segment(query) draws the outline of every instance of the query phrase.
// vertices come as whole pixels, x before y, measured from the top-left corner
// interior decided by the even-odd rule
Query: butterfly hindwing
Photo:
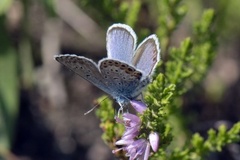
[[[131,66],[123,62],[115,60],[109,59],[104,59],[99,62],[100,73],[101,71],[103,77],[108,81],[108,86],[111,87],[112,91],[116,93],[118,95],[122,95],[127,98],[132,98],[133,91],[135,90],[140,82],[142,77],[142,73]]]

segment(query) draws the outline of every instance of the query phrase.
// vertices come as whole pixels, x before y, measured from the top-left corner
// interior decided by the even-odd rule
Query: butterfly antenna
[[[93,106],[93,108],[92,108],[88,111],[83,114],[86,115],[93,111],[93,110],[99,106],[102,102],[108,98],[109,97],[105,97],[104,99],[100,101],[101,102]]]

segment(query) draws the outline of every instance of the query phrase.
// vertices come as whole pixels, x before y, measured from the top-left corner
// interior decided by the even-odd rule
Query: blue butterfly
[[[106,40],[107,40],[107,58],[104,58],[98,62],[98,65],[90,59],[86,58],[86,57],[68,54],[66,55],[56,55],[54,59],[67,67],[74,72],[94,85],[113,97],[117,101],[121,108],[129,104],[130,100],[134,99],[141,94],[142,90],[151,82],[151,78],[154,72],[156,66],[160,59],[160,52],[158,39],[156,35],[151,35],[148,37],[136,48],[136,44],[137,38],[135,33],[130,26],[123,24],[114,24],[108,28]]]

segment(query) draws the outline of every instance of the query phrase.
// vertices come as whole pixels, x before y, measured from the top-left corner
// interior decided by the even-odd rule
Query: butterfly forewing
[[[131,63],[136,45],[136,37],[135,33],[129,26],[122,24],[114,24],[108,29],[107,34],[107,46],[108,58],[111,59],[119,60],[124,62],[127,63],[131,64]]]
[[[154,35],[150,35],[152,36],[147,37],[139,46],[137,49],[133,58],[132,64],[139,70],[143,72],[144,76],[150,76],[152,75],[155,68],[160,59],[160,54],[159,43],[157,37]]]
[[[97,87],[109,94],[111,94],[111,92],[109,88],[104,81],[104,79],[101,74],[97,66],[92,60],[81,56],[73,55],[59,55],[54,58],[59,62],[67,67],[74,72],[80,76],[93,84]]]
[[[138,71],[133,67],[123,62],[122,62],[115,60],[107,59],[105,59],[101,61],[99,65],[100,71],[108,83],[107,85],[110,87],[115,94],[116,95],[122,95],[123,97],[132,98],[132,95],[134,91],[137,87],[141,80],[142,74],[142,73]]]

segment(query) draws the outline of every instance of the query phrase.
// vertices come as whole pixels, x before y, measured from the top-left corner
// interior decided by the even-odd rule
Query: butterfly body
[[[97,64],[90,59],[82,56],[72,55],[56,55],[55,59],[70,69],[83,78],[87,80],[99,88],[113,97],[119,104],[121,108],[128,104],[131,100],[137,97],[142,91],[145,86],[150,83],[152,74],[153,74],[156,65],[159,60],[159,53],[160,53],[158,41],[155,35],[150,36],[143,41],[135,51],[136,44],[136,36],[132,29],[128,26],[123,24],[115,24],[108,29],[107,36],[107,45],[108,57],[101,60]]]

